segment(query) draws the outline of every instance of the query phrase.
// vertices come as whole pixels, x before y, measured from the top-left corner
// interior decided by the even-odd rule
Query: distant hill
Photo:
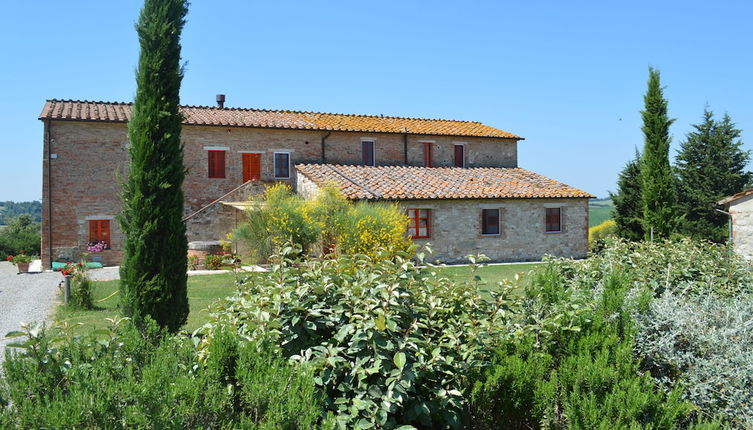
[[[614,208],[614,205],[611,198],[605,198],[603,199],[594,199],[589,201],[589,227],[592,227],[601,223],[613,217],[612,212]]]
[[[7,201],[3,202],[0,202],[0,225],[7,225],[11,219],[22,214],[30,214],[34,222],[41,222],[41,216],[42,206],[40,201],[15,202],[11,201]]]

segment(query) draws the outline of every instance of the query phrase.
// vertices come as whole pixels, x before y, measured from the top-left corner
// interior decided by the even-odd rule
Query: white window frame
[[[274,179],[290,179],[291,165],[291,151],[277,151],[273,153],[273,171]],[[277,161],[276,154],[287,154],[288,166],[288,176],[285,177],[277,176],[277,167],[276,169]]]

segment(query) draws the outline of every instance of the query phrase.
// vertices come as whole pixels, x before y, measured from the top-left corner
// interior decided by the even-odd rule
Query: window
[[[499,209],[482,209],[482,235],[500,235]]]
[[[243,167],[242,176],[243,182],[261,180],[261,154],[257,153],[242,153],[242,169]]]
[[[432,167],[432,143],[430,142],[421,142],[421,143],[423,147],[423,166],[426,167]]]
[[[365,140],[360,143],[362,143],[362,164],[366,166],[375,166],[374,159],[374,141],[367,141]]]
[[[561,232],[561,208],[546,208],[545,217],[546,232]]]
[[[465,146],[461,144],[455,144],[454,147],[454,166],[457,167],[465,167],[465,163],[464,150]]]
[[[102,242],[106,245],[104,249],[110,249],[110,219],[104,219],[102,220],[89,220],[89,245],[93,246],[98,242]]]
[[[290,153],[286,152],[274,152],[274,177],[277,179],[288,179],[290,176]]]
[[[414,239],[421,238],[430,238],[430,209],[408,209],[407,213],[409,220],[408,234]]]
[[[208,178],[225,178],[225,150],[208,150]]]

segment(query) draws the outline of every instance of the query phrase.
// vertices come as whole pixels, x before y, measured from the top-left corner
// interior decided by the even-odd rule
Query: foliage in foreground
[[[123,258],[120,271],[123,313],[138,323],[148,315],[161,326],[175,332],[185,324],[188,315],[187,280],[186,276],[187,254],[186,226],[183,221],[184,199],[182,187],[184,179],[183,148],[180,140],[182,115],[179,111],[179,93],[182,77],[180,37],[188,9],[187,0],[146,0],[136,27],[141,48],[137,73],[137,89],[128,128],[130,170],[122,192],[123,207],[119,220],[125,237]]]
[[[506,422],[506,428],[594,429],[635,428],[674,429],[688,424],[691,405],[681,400],[681,391],[677,389],[666,395],[654,382],[650,376],[639,372],[639,363],[633,357],[633,325],[625,298],[630,286],[616,271],[603,279],[598,297],[578,298],[583,292],[572,291],[562,274],[550,267],[536,278],[526,290],[527,313],[534,319],[544,311],[542,304],[557,307],[565,303],[573,309],[562,318],[574,329],[564,330],[557,328],[511,340],[500,347],[492,364],[486,371],[482,380],[476,383],[472,392],[474,421],[480,429],[494,429]],[[588,289],[586,296],[596,291]]]
[[[21,353],[8,355],[4,364],[5,375],[0,380],[0,428],[145,428],[178,429],[190,428],[311,429],[320,424],[320,399],[316,394],[311,376],[301,368],[295,369],[260,343],[240,342],[235,334],[220,330],[208,347],[208,358],[198,362],[194,343],[190,338],[160,332],[154,323],[148,320],[142,333],[127,322],[84,338],[55,337],[40,327],[29,329]]]
[[[333,253],[351,254],[384,255],[383,249],[392,249],[396,252],[407,250],[411,242],[406,238],[407,217],[394,205],[369,202],[352,203],[343,197],[336,187],[323,187],[314,200],[307,200],[296,194],[287,185],[279,184],[267,188],[264,194],[256,200],[257,205],[246,212],[246,222],[233,232],[233,237],[240,240],[251,249],[256,260],[265,261],[287,244],[292,243],[303,252],[312,254]]]
[[[589,229],[589,236],[588,240],[590,249],[594,249],[599,242],[608,237],[616,235],[617,225],[614,219],[610,219],[590,228]]]
[[[242,292],[217,305],[216,321],[201,329],[211,338],[214,325],[236,327],[241,336],[255,341],[270,336],[279,345],[285,356],[312,367],[316,384],[326,394],[326,408],[334,414],[341,428],[395,428],[405,424],[424,428],[462,428],[466,404],[463,394],[469,376],[483,366],[496,341],[504,337],[505,322],[511,314],[513,284],[504,284],[483,299],[476,284],[451,282],[438,276],[431,268],[420,269],[407,253],[392,259],[359,255],[322,259],[297,260],[289,258],[297,254],[289,247],[274,264],[270,276],[253,276],[244,283]]]

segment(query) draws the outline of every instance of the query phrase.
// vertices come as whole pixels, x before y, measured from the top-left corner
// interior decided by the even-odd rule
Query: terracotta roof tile
[[[456,168],[444,167],[436,168],[389,166],[352,166],[325,164],[298,164],[295,169],[319,186],[334,184],[341,188],[346,197],[353,199],[382,200],[419,199],[481,199],[504,198],[596,198],[593,195],[521,168]]]
[[[731,196],[726,197],[716,203],[718,206],[722,206],[730,203],[753,194],[753,188],[749,188],[742,191]]]
[[[411,134],[502,138],[523,140],[519,136],[485,125],[479,122],[363,115],[294,111],[212,107],[196,106],[182,106],[181,110],[185,117],[184,123],[190,125],[203,125],[314,130]],[[132,103],[95,102],[72,100],[47,100],[38,119],[120,122],[127,122],[130,118]]]

